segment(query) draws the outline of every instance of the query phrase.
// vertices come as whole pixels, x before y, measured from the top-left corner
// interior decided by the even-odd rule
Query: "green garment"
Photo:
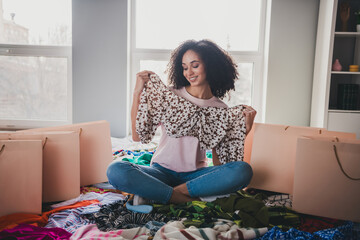
[[[226,212],[237,212],[238,218],[235,222],[241,227],[255,227],[253,228],[265,227],[269,225],[269,218],[268,209],[265,205],[262,200],[264,196],[260,194],[252,195],[247,194],[243,191],[239,191],[235,194],[231,194],[229,197],[217,199],[213,202],[218,205]]]
[[[194,201],[182,204],[171,204],[167,205],[153,204],[154,211],[158,213],[166,214],[170,217],[177,218],[188,218],[183,222],[186,227],[192,226],[201,227],[213,227],[214,223],[214,219],[226,219],[231,220],[241,227],[253,227],[255,228],[268,226],[268,222],[269,218],[267,209],[262,201],[253,197],[246,195],[239,191],[237,194],[231,194],[229,197],[218,199],[213,202],[208,202]],[[238,209],[239,211],[235,213]]]
[[[212,153],[210,152],[206,152],[206,158],[208,159],[212,159],[210,160],[212,161],[208,160],[208,167],[213,166],[215,166],[213,164],[212,157]]]
[[[153,204],[154,209],[153,212],[158,213],[164,214],[173,219],[180,220],[178,219],[187,218],[183,223],[185,227],[194,226],[198,228],[207,227],[214,227],[214,218],[219,218],[232,219],[232,214],[229,214],[222,211],[220,207],[210,202],[193,201],[181,204],[170,204],[166,205],[158,204]]]
[[[262,201],[268,197],[262,193],[251,195],[243,191],[239,191],[232,194],[228,197],[216,199],[215,201],[211,202],[194,201],[181,204],[170,204],[166,205],[158,204],[153,204],[154,212],[164,214],[175,220],[186,218],[186,220],[182,223],[187,227],[194,226],[198,228],[213,227],[217,219],[225,219],[233,221],[240,227],[251,227],[256,228],[267,227],[271,228],[276,226],[286,231],[293,227],[295,228],[300,225],[300,216],[294,211],[285,207],[266,207]]]
[[[270,207],[268,208],[269,216],[269,227],[273,227],[276,226],[280,228],[284,231],[287,231],[292,228],[296,228],[300,226],[301,222],[300,218],[300,214],[286,207],[274,206],[275,207]]]
[[[131,158],[123,158],[122,161],[127,161],[138,165],[142,165],[149,166],[151,161],[151,159],[153,155],[148,153],[145,153],[139,156],[135,156]]]
[[[256,195],[252,195],[248,194],[243,191],[238,191],[236,194],[243,197],[236,197],[232,195],[228,198],[224,198],[215,200],[214,203],[218,204],[226,211],[239,210],[238,214],[243,222],[244,223],[236,223],[240,226],[244,226],[261,227],[265,226],[271,228],[275,226],[280,228],[285,231],[300,226],[300,217],[298,213],[288,208],[284,207],[277,206],[273,207],[261,207],[263,200],[267,199],[267,195],[263,193],[257,193]],[[249,200],[252,198],[261,202],[261,203]]]

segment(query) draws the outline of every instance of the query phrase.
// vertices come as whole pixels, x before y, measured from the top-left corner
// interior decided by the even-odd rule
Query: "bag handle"
[[[334,144],[333,147],[336,159],[338,163],[341,170],[345,176],[351,180],[360,180],[360,178],[354,178],[348,175],[344,170],[342,166],[338,155],[336,146]]]
[[[3,151],[5,147],[5,145],[4,143],[0,150],[0,156]]]
[[[48,139],[48,137],[45,137],[42,149],[44,149]],[[9,140],[11,140],[11,138],[9,135]],[[0,152],[0,154],[2,150],[1,148]],[[3,146],[5,146],[4,144]]]
[[[4,143],[0,150],[0,156],[4,150],[5,146],[5,145]],[[43,148],[44,149],[48,139],[47,136],[44,141]]]
[[[291,126],[288,125],[287,126],[286,125],[284,129],[285,131]],[[322,130],[320,128],[319,130],[319,134],[322,134]]]
[[[43,148],[41,149],[44,149],[48,139],[48,137],[45,137],[44,143],[43,144]]]

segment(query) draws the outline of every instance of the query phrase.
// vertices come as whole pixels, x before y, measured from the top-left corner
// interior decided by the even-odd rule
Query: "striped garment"
[[[198,240],[202,239],[207,240],[214,240],[218,239],[223,240],[251,239],[263,236],[268,230],[268,228],[242,228],[238,227],[236,223],[232,221],[223,219],[218,219],[214,224],[213,228],[197,228],[192,226],[188,228],[184,227],[183,221],[173,221],[169,222],[165,225],[158,231],[154,237],[154,240],[183,239],[194,240]]]
[[[121,200],[114,203],[102,206],[98,212],[86,215],[86,218],[95,221],[95,222],[100,231],[112,231],[120,229],[128,229],[138,227],[142,227],[150,221],[164,222],[168,222],[170,219],[166,215],[158,213],[148,213],[150,214],[143,213],[133,212],[129,210],[125,207],[126,200]]]
[[[100,209],[99,208],[98,204],[92,204],[92,205],[84,207],[82,207],[74,209],[69,209],[55,213],[51,214],[45,227],[48,228],[52,228],[56,227],[64,229],[69,232],[73,233],[79,228],[85,225],[91,224],[95,222],[93,221],[82,217],[83,212],[96,212]]]

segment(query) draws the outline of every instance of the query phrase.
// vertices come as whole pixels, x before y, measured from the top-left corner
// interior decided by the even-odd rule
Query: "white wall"
[[[72,4],[73,18],[73,123],[101,120],[107,120],[110,124],[112,137],[122,137],[126,135],[126,119],[127,94],[126,90],[127,62],[127,0],[73,0]]]
[[[310,126],[311,99],[312,91],[312,81],[314,65],[315,49],[318,15],[319,5],[319,0],[272,0],[270,30],[269,53],[268,66],[265,123],[269,123],[300,126]]]

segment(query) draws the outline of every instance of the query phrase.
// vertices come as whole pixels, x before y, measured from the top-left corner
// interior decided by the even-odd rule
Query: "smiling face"
[[[206,75],[205,66],[202,60],[198,54],[195,51],[191,50],[187,50],[183,56],[182,60],[183,74],[192,87],[195,86],[208,86],[208,82],[206,80]]]

